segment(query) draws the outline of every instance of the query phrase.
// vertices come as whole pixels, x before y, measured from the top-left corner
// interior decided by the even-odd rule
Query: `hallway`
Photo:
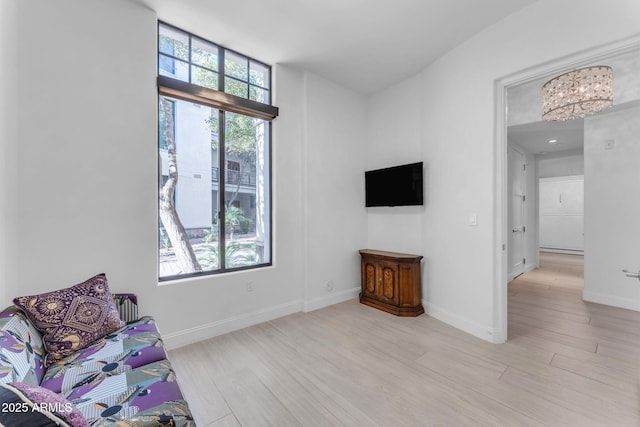
[[[540,268],[520,276],[509,283],[509,342],[527,346],[532,352],[537,349],[555,352],[550,365],[605,384],[615,390],[624,390],[633,400],[638,401],[640,377],[640,313],[633,311],[582,301],[583,275],[583,256],[547,253],[540,253]]]

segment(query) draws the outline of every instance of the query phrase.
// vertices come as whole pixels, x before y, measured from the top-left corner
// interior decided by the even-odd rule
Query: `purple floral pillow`
[[[49,425],[47,421],[51,420],[51,425],[77,427],[89,427],[88,423],[77,407],[63,397],[48,389],[31,384],[18,382],[14,382],[3,386],[7,392],[14,392],[16,397],[3,400],[3,408],[8,410],[4,412],[12,412],[12,416],[5,420],[5,422],[13,422],[18,425]],[[2,394],[6,397],[7,393]],[[45,417],[37,417],[41,415]]]
[[[38,295],[25,296],[16,298],[13,301],[27,316],[37,329],[43,333],[43,340],[46,350],[45,367],[89,345],[125,325],[120,318],[112,296],[109,290],[106,277],[104,273],[71,287]]]

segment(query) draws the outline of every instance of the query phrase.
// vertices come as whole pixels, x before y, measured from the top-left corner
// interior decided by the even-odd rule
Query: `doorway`
[[[575,55],[510,76],[498,81],[496,87],[497,152],[496,173],[496,211],[497,211],[495,228],[496,232],[496,300],[497,342],[507,341],[508,305],[508,284],[510,280],[511,264],[510,259],[511,237],[514,229],[510,227],[512,219],[509,206],[512,195],[510,191],[508,143],[507,130],[509,119],[506,114],[507,108],[507,91],[520,86],[534,85],[539,90],[538,82],[542,79],[548,79],[568,70],[607,61],[618,55],[639,50],[640,40],[634,39]],[[621,298],[609,298],[609,301],[618,303],[610,305],[624,306],[619,301],[622,301],[633,309],[635,304],[639,304],[629,290],[631,297]],[[603,151],[618,141],[590,141],[591,145]],[[592,301],[602,296],[595,293],[588,293],[586,289],[582,294],[583,299]],[[594,264],[594,259],[589,258],[588,246],[584,260],[586,271]],[[607,267],[606,274],[611,278],[621,273],[614,268]],[[621,285],[613,292],[627,292],[627,285]],[[627,104],[638,104],[640,97],[636,98]],[[538,230],[531,230],[533,235],[538,236]],[[538,245],[536,241],[535,249],[537,255]],[[598,266],[599,271],[606,268]],[[638,82],[631,81],[635,86]],[[602,156],[600,152],[595,154]]]

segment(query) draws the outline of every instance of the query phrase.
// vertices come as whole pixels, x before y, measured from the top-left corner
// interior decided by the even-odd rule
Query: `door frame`
[[[526,273],[526,266],[524,261],[522,261],[522,270],[520,273],[512,271],[513,265],[509,260],[509,256],[514,248],[510,248],[508,242],[510,242],[513,235],[513,228],[514,224],[509,225],[509,219],[513,219],[513,209],[514,205],[512,205],[512,209],[509,209],[509,200],[507,200],[508,217],[507,218],[507,240],[508,238],[507,247],[508,273],[508,280],[510,281],[519,275]],[[512,184],[515,177],[513,174],[517,173],[520,174],[520,184],[526,186],[526,174],[525,170],[511,171],[511,164],[509,160],[509,149],[516,153],[522,160],[524,165],[526,165],[526,154],[515,146],[507,144],[507,178],[512,182],[507,182],[507,190],[509,187],[510,183]],[[526,216],[524,198],[521,198],[519,202],[520,204],[520,217],[521,226],[524,228],[527,221],[525,220]],[[522,230],[522,237],[520,240],[522,259],[526,258],[526,249],[527,245],[525,232]],[[508,196],[512,201],[514,197],[514,191],[513,188]],[[526,193],[525,188],[520,188],[523,197]],[[510,227],[512,229],[510,234],[509,231]],[[530,200],[532,199],[529,195]]]
[[[558,74],[574,68],[579,68],[640,47],[640,35],[613,43],[572,54],[525,69],[498,79],[494,82],[495,110],[495,143],[494,152],[496,156],[495,160],[494,191],[495,196],[494,237],[494,323],[496,327],[493,342],[502,343],[507,341],[508,319],[508,228],[508,188],[507,123],[506,113],[508,88]]]

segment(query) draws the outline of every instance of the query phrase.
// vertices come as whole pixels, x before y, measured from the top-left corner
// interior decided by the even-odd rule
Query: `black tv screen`
[[[415,163],[368,171],[365,172],[365,203],[366,207],[386,206],[400,206],[423,205],[423,162]]]

